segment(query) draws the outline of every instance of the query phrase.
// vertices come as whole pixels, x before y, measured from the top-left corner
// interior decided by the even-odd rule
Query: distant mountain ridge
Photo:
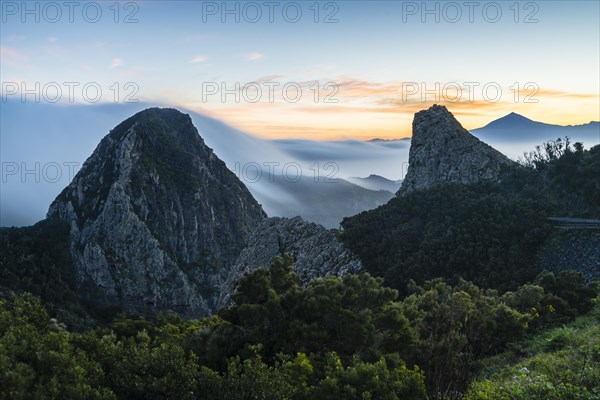
[[[478,129],[488,129],[523,128],[527,128],[535,126],[559,126],[535,121],[514,112],[512,112],[505,116],[495,120]]]
[[[351,177],[347,179],[350,182],[370,190],[377,191],[384,190],[392,193],[396,193],[400,187],[402,183],[402,179],[396,180],[391,180],[376,174],[372,174],[365,178],[357,177]]]
[[[474,131],[486,129],[505,129],[509,128],[513,129],[538,127],[557,128],[574,128],[591,126],[592,127],[597,127],[600,122],[596,121],[591,121],[588,123],[573,125],[565,125],[551,124],[532,120],[520,114],[512,112],[505,116],[495,120],[480,128],[474,130]]]
[[[512,158],[518,158],[525,152],[533,150],[536,145],[559,138],[569,137],[572,142],[582,142],[586,148],[590,148],[600,143],[600,122],[596,121],[577,125],[556,125],[535,121],[515,113],[511,113],[503,117],[493,121],[483,127],[471,130],[472,134],[501,151]]]

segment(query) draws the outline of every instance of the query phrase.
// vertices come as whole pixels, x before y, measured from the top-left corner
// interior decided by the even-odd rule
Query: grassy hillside
[[[555,400],[578,399],[600,399],[600,393],[600,317],[600,304],[597,304],[593,311],[571,323],[541,332],[529,339],[511,344],[509,350],[482,363],[483,370],[478,379],[471,384],[465,399],[470,400],[523,400],[536,399]]]

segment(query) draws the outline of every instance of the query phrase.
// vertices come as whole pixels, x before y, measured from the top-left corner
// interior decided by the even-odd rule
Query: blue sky
[[[1,71],[3,97],[21,96],[12,89],[43,87],[57,81],[65,102],[68,88],[63,82],[77,82],[80,86],[74,92],[75,101],[86,103],[79,88],[92,81],[102,89],[101,102],[124,102],[126,93],[140,101],[184,106],[222,119],[235,126],[264,137],[326,139],[410,136],[411,115],[437,100],[447,105],[469,130],[515,110],[533,119],[560,124],[577,124],[599,119],[600,14],[599,1],[473,2],[472,22],[465,2],[340,1],[250,2],[137,1],[133,2],[74,2],[73,23],[63,2],[2,2]],[[263,90],[256,103],[247,101],[242,95],[237,103],[233,94],[236,82],[242,86],[253,81]],[[298,102],[287,101],[281,89],[287,83],[293,95],[299,85],[303,90]],[[263,82],[277,82],[272,103]],[[461,87],[462,99],[453,103],[453,84]],[[489,101],[498,86],[503,92],[497,102]],[[218,93],[206,96],[207,85],[217,85]],[[223,7],[239,11],[226,15],[222,22]],[[223,87],[232,91],[223,101],[221,97]],[[416,93],[405,98],[402,91],[417,89]],[[93,24],[97,4],[102,13]],[[486,99],[482,86],[492,86]],[[258,8],[263,15],[252,23]],[[273,22],[269,21],[269,7],[273,7]],[[336,103],[324,102],[327,93]],[[421,15],[425,6],[434,13]],[[303,15],[292,23],[299,8]],[[24,14],[23,3],[32,12]],[[431,92],[423,99],[423,88]],[[315,100],[316,82],[320,97]],[[31,94],[24,101],[36,101]],[[524,102],[528,94],[534,102]],[[248,98],[257,94],[249,89]],[[450,92],[441,91],[446,84]]]

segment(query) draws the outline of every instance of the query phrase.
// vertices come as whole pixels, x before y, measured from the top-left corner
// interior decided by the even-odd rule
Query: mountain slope
[[[243,250],[235,263],[227,280],[224,284],[218,307],[224,307],[230,305],[230,297],[236,286],[238,279],[244,274],[252,271],[261,266],[266,266],[271,264],[275,256],[287,254],[295,259],[294,266],[304,284],[308,284],[310,280],[320,277],[329,276],[341,276],[351,273],[359,273],[362,269],[362,265],[336,238],[334,233],[317,224],[305,221],[299,217],[289,218],[269,218],[259,225],[250,238],[248,247]]]
[[[140,312],[147,308],[176,309],[184,313],[205,314],[214,306],[214,297],[228,266],[244,247],[252,229],[267,216],[245,187],[201,139],[189,116],[172,109],[154,109],[143,111],[122,122],[103,139],[68,187],[59,195],[49,208],[48,218],[65,220],[70,226],[71,252],[77,273],[80,292],[83,297],[99,295],[107,301],[119,304],[129,311]]]

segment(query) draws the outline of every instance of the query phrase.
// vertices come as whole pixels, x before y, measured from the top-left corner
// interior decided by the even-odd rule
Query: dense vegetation
[[[93,322],[88,315],[89,308],[83,305],[75,292],[76,278],[68,248],[68,237],[69,227],[60,221],[44,220],[32,226],[20,228],[0,228],[0,293],[12,290],[19,292],[29,292],[40,298],[50,313],[74,328],[79,329],[92,326]],[[112,318],[109,313],[106,318]]]
[[[484,182],[470,185],[448,184],[410,193],[392,200],[386,205],[344,220],[341,238],[361,259],[364,265],[371,274],[384,277],[386,285],[405,293],[410,280],[421,283],[440,276],[455,283],[461,276],[483,287],[504,290],[512,290],[535,277],[543,269],[536,261],[536,254],[552,231],[546,219],[551,216],[600,216],[600,145],[585,151],[578,143],[572,148],[567,139],[550,142],[528,156],[522,165],[506,168],[499,183]]]
[[[56,303],[63,304],[76,302],[76,297],[73,290],[75,283],[75,273],[72,268],[68,247],[68,224],[45,220],[31,227],[19,228],[1,228],[0,233],[0,247],[2,254],[0,261],[0,287],[19,288],[37,295],[46,303]]]
[[[31,293],[40,298],[49,312],[71,328],[77,330],[87,329],[96,325],[97,321],[110,322],[120,308],[112,306],[107,307],[98,302],[83,301],[76,295],[76,276],[70,254],[68,237],[69,233],[68,225],[62,221],[47,219],[29,227],[15,228],[0,228],[0,294],[11,291]]]
[[[600,145],[592,147],[589,151],[584,149],[582,143],[576,143],[572,146],[568,137],[547,142],[541,146],[537,146],[535,151],[526,154],[521,164],[531,171],[536,171],[538,176],[542,178],[544,182],[543,188],[552,196],[558,199],[557,207],[564,212],[583,214],[588,214],[597,218],[600,217]]]
[[[534,262],[535,252],[543,243],[551,228],[545,221],[544,205],[534,199],[521,197],[504,191],[497,185],[488,182],[474,185],[449,184],[395,198],[386,205],[344,220],[343,241],[359,256],[370,273],[385,277],[386,284],[405,293],[410,279],[420,283],[440,276],[455,281],[460,277],[474,281],[478,285],[504,290],[517,288],[518,284],[532,280],[539,271]]]
[[[0,303],[0,397],[13,399],[42,398],[153,399],[157,398],[198,399],[417,399],[457,397],[463,393],[484,359],[499,353],[528,332],[567,321],[590,310],[596,291],[585,285],[580,274],[566,273],[558,277],[548,273],[538,277],[537,281],[501,295],[497,291],[481,289],[465,280],[453,287],[439,279],[427,282],[424,286],[411,285],[411,295],[399,301],[397,291],[382,286],[382,280],[365,274],[316,279],[303,289],[289,258],[276,260],[270,269],[260,269],[243,277],[233,306],[212,317],[193,321],[183,320],[175,314],[161,315],[152,320],[119,316],[110,325],[79,333],[70,333],[63,324],[51,318],[38,299],[28,294],[10,295]]]
[[[508,351],[486,361],[481,377],[470,385],[466,400],[522,400],[537,399],[554,400],[577,399],[600,399],[600,325],[600,307],[597,306],[591,315],[578,318],[575,322],[543,332],[531,338],[511,345]]]

